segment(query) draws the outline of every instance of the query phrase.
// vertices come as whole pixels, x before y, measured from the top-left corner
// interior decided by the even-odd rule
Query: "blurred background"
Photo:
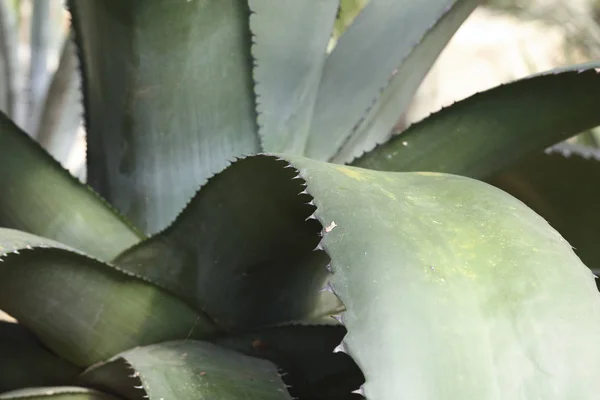
[[[475,11],[458,31],[429,73],[406,115],[399,115],[398,129],[402,128],[449,104],[491,87],[535,73],[561,66],[600,58],[600,0],[495,0],[486,2]],[[58,160],[75,175],[85,181],[85,133],[82,123],[82,106],[75,49],[70,40],[70,21],[62,0],[0,0],[0,109],[12,117],[16,123],[33,136]],[[596,147],[600,142],[600,133],[597,129],[570,139]]]

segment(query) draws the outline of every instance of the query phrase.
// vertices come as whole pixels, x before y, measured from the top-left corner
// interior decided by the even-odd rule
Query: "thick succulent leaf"
[[[339,0],[339,6],[333,31],[333,39],[336,43],[339,38],[348,28],[354,21],[357,16],[364,8],[368,2],[368,0]]]
[[[274,167],[279,162],[270,157],[252,157],[241,163],[236,163],[207,183],[168,229],[126,251],[114,261],[121,267],[151,280],[187,299],[209,315],[222,329],[237,330],[308,319],[336,313],[339,309],[338,299],[329,292],[319,292],[328,278],[327,264],[329,260],[322,251],[313,251],[319,242],[320,225],[314,220],[304,222],[314,211],[310,197],[301,193],[304,189],[302,181],[294,178],[297,173],[292,169]]]
[[[41,344],[35,336],[21,325],[15,323],[0,321],[0,393],[26,387],[49,386],[63,384],[73,381],[80,371],[77,367],[61,359],[50,352]]]
[[[331,287],[346,305],[341,319],[348,331],[343,344],[365,375],[364,391],[368,400],[415,398],[426,400],[541,398],[552,400],[575,399],[596,400],[600,384],[600,297],[591,272],[577,257],[568,243],[542,218],[512,196],[488,184],[468,178],[447,174],[381,172],[325,163],[300,157],[287,157],[305,181],[317,207],[316,216],[323,227],[323,246],[332,259]],[[256,156],[236,163],[224,173],[238,173],[252,167],[259,159],[269,160],[270,169],[291,170],[284,163],[265,156]],[[273,187],[289,186],[288,180],[280,180]],[[260,196],[263,191],[246,196]]]
[[[17,390],[5,393],[0,393],[0,400],[6,400],[26,399],[29,400],[118,400],[118,398],[108,394],[85,388],[77,387],[41,387],[37,388],[30,388]]]
[[[369,110],[365,118],[361,121],[333,159],[334,162],[344,163],[350,161],[390,137],[393,128],[401,116],[405,113],[422,81],[439,55],[453,35],[480,2],[480,0],[457,0],[451,7],[429,30],[404,61],[395,73],[389,84],[375,103]]]
[[[155,232],[170,223],[202,183],[210,176],[225,167],[232,157],[259,151],[253,88],[248,5],[246,1],[230,0],[169,1],[123,0],[99,1],[71,0],[70,5],[83,68],[83,80],[88,140],[88,182],[146,232]]]
[[[600,125],[600,114],[598,110],[598,94],[600,90],[600,63],[591,63],[547,72],[497,87],[470,97],[438,112],[411,127],[403,133],[351,163],[355,166],[378,170],[397,171],[433,171],[457,174],[482,179],[486,179],[525,156],[568,138],[584,130]]]
[[[49,80],[50,80],[50,70],[48,66],[50,47],[50,40],[51,24],[55,21],[50,16],[50,9],[52,2],[48,1],[32,2],[30,30],[30,45],[29,70],[26,94],[27,109],[24,121],[26,130],[34,136],[37,131],[40,112]]]
[[[250,25],[253,35],[252,55],[255,61],[254,74],[259,130],[263,149],[270,152],[279,152],[303,154],[305,150],[318,89],[339,0],[279,0],[275,2],[271,0],[249,0],[249,6],[253,13],[250,18]]]
[[[340,325],[305,325],[297,324],[272,327],[218,339],[214,342],[218,345],[232,349],[254,357],[267,359],[276,364],[283,372],[283,379],[288,386],[291,395],[300,399],[329,400],[333,399],[340,400],[353,398],[352,392],[358,389],[364,381],[362,373],[358,367],[348,355],[342,352],[333,352],[346,334],[346,329]]]
[[[388,84],[393,72],[412,52],[430,29],[447,11],[456,0],[431,0],[425,3],[412,0],[371,0],[341,37],[333,51],[326,60],[316,103],[306,155],[312,158],[327,160],[334,156],[368,109]]]
[[[291,399],[274,365],[267,361],[256,359],[209,343],[189,340],[169,342],[130,350],[121,354],[105,363],[100,364],[85,372],[82,377],[88,385],[108,389],[132,400],[146,398],[150,400],[172,399],[185,400],[208,399],[231,400],[277,400]]]
[[[47,91],[41,112],[39,125],[35,138],[57,161],[64,165],[67,161],[77,138],[78,130],[81,124],[83,112],[81,101],[80,85],[77,67],[77,61],[72,31],[71,30],[64,40],[58,66],[53,76]]]
[[[485,183],[459,176],[430,173],[388,173],[297,159],[293,161],[308,184],[308,191],[315,197],[316,215],[325,227],[323,246],[332,258],[332,286],[347,308],[341,319],[349,331],[343,344],[365,374],[366,382],[363,388],[367,399],[374,400],[397,398],[442,399],[507,399],[511,398],[578,399],[596,399],[600,384],[600,297],[592,274],[573,252],[569,244],[542,218],[510,195]]]
[[[17,18],[16,7],[8,2],[4,1],[0,1],[0,75],[2,79],[0,79],[0,109],[12,117],[14,116],[17,87],[17,79],[15,79],[16,67],[18,62],[17,41]]]
[[[211,337],[215,330],[211,322],[203,315],[196,313],[189,306],[165,291],[137,277],[123,272],[115,267],[74,252],[57,242],[9,229],[0,229],[0,307],[33,332],[50,350],[78,366],[86,367],[132,347],[188,337],[202,338]]]
[[[489,182],[518,198],[546,219],[575,248],[575,252],[585,264],[596,272],[600,272],[600,205],[598,201],[600,177],[600,153],[595,149],[587,149],[580,146],[562,144],[554,147],[545,152],[532,155],[517,164],[506,169],[489,180]]]
[[[0,227],[4,227],[22,230],[62,242],[102,259],[109,260],[121,251],[139,241],[142,236],[113,210],[96,194],[68,173],[37,144],[4,115],[0,113],[0,187],[4,188],[0,201]]]

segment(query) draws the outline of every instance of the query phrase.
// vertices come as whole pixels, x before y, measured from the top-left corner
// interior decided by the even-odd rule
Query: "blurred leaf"
[[[568,243],[539,216],[505,192],[479,181],[452,175],[432,173],[389,173],[329,164],[293,157],[293,164],[308,183],[308,191],[315,197],[316,215],[324,227],[323,246],[332,258],[332,287],[347,308],[341,319],[348,331],[343,344],[365,374],[366,382],[363,387],[367,400],[380,400],[396,398],[441,399],[505,399],[528,398],[593,400],[598,396],[600,365],[600,298],[591,273],[573,252]]]
[[[340,0],[336,20],[334,26],[333,38],[337,41],[339,38],[354,21],[357,16],[365,7],[369,0]]]
[[[80,125],[83,111],[81,105],[81,99],[75,51],[72,32],[64,39],[64,41],[57,69],[54,74],[46,95],[36,136],[39,143],[57,160],[64,165],[77,138],[77,131]]]
[[[15,9],[6,1],[2,0],[0,3],[0,75],[2,79],[0,79],[0,110],[6,112],[9,116],[14,117],[17,92],[15,75],[17,68],[18,58],[17,47],[17,14]]]
[[[15,323],[0,321],[0,362],[3,367],[0,370],[0,393],[25,387],[48,386],[70,382],[80,373],[78,368],[54,355],[44,348],[34,335],[20,325]]]
[[[456,0],[430,0],[425,3],[412,0],[371,0],[341,37],[333,51],[326,60],[316,103],[306,155],[312,158],[327,160],[334,156],[374,102],[381,92],[388,84],[394,70],[400,66],[436,22]]]
[[[105,363],[97,365],[84,373],[83,378],[87,383],[95,387],[107,388],[131,399],[147,398],[151,400],[169,399],[186,400],[206,399],[233,400],[262,400],[291,399],[273,364],[266,361],[253,358],[203,342],[193,341],[175,341],[130,350],[121,354]],[[138,378],[142,386],[137,392],[137,397],[130,382]],[[129,371],[124,371],[123,365],[131,366]],[[136,372],[131,376],[132,369]]]
[[[251,36],[248,25],[249,13],[247,2],[238,0],[158,1],[134,0],[108,0],[104,1],[70,0],[70,5],[82,67],[88,141],[88,183],[146,232],[156,232],[171,222],[207,178],[219,171],[234,157],[259,151],[252,77]]]
[[[267,328],[234,336],[217,339],[215,343],[251,356],[270,360],[284,372],[283,379],[288,386],[291,396],[303,399],[316,399],[339,400],[352,398],[351,392],[359,388],[364,381],[361,371],[347,354],[340,352],[334,354],[334,349],[340,344],[347,331],[342,325],[286,325]]]
[[[300,194],[304,189],[301,180],[293,180],[296,173],[293,169],[278,168],[273,165],[286,165],[273,157],[248,158],[244,163],[235,163],[224,172],[215,176],[203,187],[170,227],[120,255],[115,261],[117,265],[153,281],[186,299],[208,314],[217,325],[224,329],[244,329],[314,318],[335,313],[339,308],[339,302],[330,292],[319,292],[328,277],[327,264],[329,258],[321,251],[313,251],[319,241],[320,225],[314,220],[304,221],[314,210],[309,196]]]
[[[250,25],[253,35],[252,54],[255,60],[254,76],[257,99],[258,125],[263,147],[266,151],[302,154],[305,149],[326,53],[339,0],[279,0],[275,2],[271,0],[250,0],[249,5],[253,13],[250,18]]]
[[[27,113],[25,121],[25,128],[32,136],[37,133],[39,122],[39,117],[50,76],[48,65],[50,26],[51,21],[50,12],[51,1],[31,1],[32,9],[31,18],[29,71],[27,93]]]
[[[22,230],[62,242],[104,260],[110,260],[122,250],[138,242],[143,236],[114,212],[106,202],[74,178],[11,121],[0,112],[0,186],[3,190],[3,194],[0,198],[0,226]]]
[[[0,229],[0,272],[0,307],[37,335],[50,350],[78,366],[86,367],[130,348],[180,338],[208,338],[216,331],[212,323],[176,298],[151,284],[111,266],[71,251],[62,244],[14,230]]]
[[[384,90],[376,102],[369,110],[366,116],[353,131],[332,161],[343,163],[350,161],[384,140],[389,138],[395,125],[411,104],[414,96],[421,83],[440,54],[457,30],[480,2],[480,0],[457,0],[451,7],[427,32],[419,43],[415,46],[391,79],[390,83]]]
[[[579,146],[560,144],[551,149],[548,153],[537,153],[502,171],[488,181],[518,198],[546,219],[574,247],[577,254],[588,267],[600,272],[600,205],[598,201],[600,194],[600,151]]]
[[[600,67],[600,63],[591,63],[547,72],[497,87],[470,97],[438,112],[411,127],[399,135],[353,162],[355,166],[377,170],[400,171],[435,171],[463,175],[479,179],[486,179],[525,156],[568,138],[584,130],[600,125],[600,114],[597,109],[600,90],[600,75],[595,69]]]
[[[111,395],[84,388],[74,387],[43,387],[41,388],[31,388],[18,390],[6,393],[0,393],[0,399],[3,400],[24,399],[31,400],[119,400]]]

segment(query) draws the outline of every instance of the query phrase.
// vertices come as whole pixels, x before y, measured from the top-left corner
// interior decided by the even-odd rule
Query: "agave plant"
[[[565,192],[536,170],[577,167],[556,182],[566,186],[595,170],[543,150],[599,123],[600,64],[581,65],[534,76],[483,92],[445,109],[399,133],[392,129],[445,44],[478,3],[473,0],[374,0],[342,4],[342,14],[358,4],[353,16],[340,15],[340,0],[115,0],[95,1],[69,1],[81,72],[87,135],[88,187],[78,181],[5,115],[0,120],[0,307],[15,319],[0,324],[0,399],[355,399],[596,399],[600,384],[600,299],[593,275],[557,230],[521,201],[484,180],[525,197],[556,215],[579,204],[552,200]]]

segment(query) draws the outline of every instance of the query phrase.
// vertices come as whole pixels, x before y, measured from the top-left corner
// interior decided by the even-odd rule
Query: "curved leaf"
[[[254,75],[259,128],[263,149],[267,151],[302,154],[306,146],[317,93],[339,0],[277,0],[249,0],[249,6],[253,13],[250,18],[250,27],[254,35],[253,39],[252,54],[255,60]]]
[[[600,271],[600,207],[598,200],[600,193],[600,155],[597,150],[565,144],[560,144],[543,153],[538,153],[528,157],[519,163],[504,170],[490,179],[489,182],[518,198],[546,219],[574,247],[575,251],[587,266],[596,271]]]
[[[483,399],[542,398],[550,400],[573,398],[584,400],[596,399],[600,383],[600,297],[591,272],[576,256],[567,242],[543,219],[518,200],[493,186],[468,178],[447,174],[381,172],[326,163],[299,157],[285,156],[305,181],[317,207],[316,216],[323,226],[323,246],[332,259],[331,288],[345,304],[342,321],[348,330],[343,345],[364,373],[366,380],[363,390],[369,400],[415,397],[421,399]],[[256,156],[236,162],[222,174],[238,175],[264,160],[265,170],[245,179],[258,181],[272,170],[291,171],[290,165],[266,156]],[[286,175],[270,173],[273,188],[287,185]],[[244,199],[272,195],[264,191],[246,192]],[[306,200],[288,198],[289,206]],[[239,201],[243,196],[230,193]]]
[[[4,189],[0,201],[0,226],[22,230],[62,242],[105,260],[109,260],[126,248],[138,242],[142,236],[111,209],[109,205],[93,192],[70,175],[37,144],[4,115],[0,112],[0,187]]]
[[[442,399],[496,399],[529,398],[594,400],[600,388],[600,298],[591,273],[573,252],[568,243],[539,216],[510,195],[485,183],[459,176],[431,173],[387,173],[292,158],[293,163],[308,184],[308,191],[315,197],[316,215],[325,227],[323,245],[332,258],[332,286],[347,308],[341,319],[349,331],[343,344],[365,374],[364,391],[368,400],[397,398]]]
[[[93,187],[146,232],[155,232],[170,223],[198,188],[208,177],[224,168],[232,157],[259,151],[254,100],[250,49],[249,12],[246,1],[230,0],[171,1],[115,0],[97,2],[70,0],[70,5],[82,67],[88,141],[88,180]]]
[[[223,172],[210,179],[168,229],[126,251],[115,260],[116,265],[154,281],[189,301],[205,312],[223,329],[238,330],[319,317],[339,312],[339,302],[331,293],[319,291],[327,280],[327,256],[321,251],[313,251],[319,242],[320,225],[314,220],[305,221],[314,210],[300,180],[293,180],[297,173],[292,169],[281,168],[286,163],[273,157],[253,157],[234,164]]]
[[[232,400],[276,400],[291,399],[273,364],[266,361],[253,358],[204,342],[192,341],[175,341],[134,349],[121,354],[105,363],[95,366],[84,373],[82,378],[89,384],[95,387],[109,388],[130,399],[147,398],[151,400],[170,399],[186,400],[207,399]],[[138,389],[132,389],[131,383],[139,378],[141,385]],[[129,371],[123,370],[123,365],[130,367]],[[131,377],[131,370],[135,371]]]
[[[369,169],[393,171],[433,171],[457,174],[485,180],[525,156],[568,138],[584,130],[600,125],[600,114],[597,109],[600,90],[600,63],[591,63],[548,72],[523,79],[482,92],[442,110],[412,126],[404,132],[352,162],[352,165]]]
[[[430,0],[424,3],[412,0],[371,0],[344,33],[326,61],[317,98],[306,155],[314,159],[327,160],[334,156],[355,127],[379,95],[381,90],[387,86],[394,70],[400,66],[415,49],[429,30],[447,11],[456,0]]]
[[[117,398],[108,394],[84,388],[76,387],[43,387],[39,388],[33,388],[17,390],[5,393],[0,393],[0,399],[5,400],[27,399],[28,400],[118,400]]]
[[[41,345],[37,338],[22,326],[15,323],[0,321],[0,393],[26,387],[45,386],[64,384],[72,381],[80,372],[78,368],[54,355]]]
[[[151,284],[111,266],[71,251],[65,245],[21,232],[7,229],[0,229],[0,303],[0,307],[37,335],[39,339],[55,353],[78,366],[86,367],[132,347],[187,337],[202,338],[210,337],[216,332],[212,323],[176,298]]]
[[[342,325],[288,325],[272,327],[228,337],[216,339],[215,343],[221,346],[235,350],[254,357],[270,360],[284,372],[282,376],[289,389],[290,394],[294,397],[304,399],[333,399],[340,400],[353,398],[352,391],[357,390],[364,381],[362,373],[358,367],[348,355],[341,352],[334,353],[334,349],[339,345],[346,333],[346,329]]]
[[[389,84],[383,91],[380,97],[370,109],[365,117],[353,131],[335,156],[331,161],[343,163],[350,161],[372,148],[378,143],[390,137],[394,126],[409,107],[418,88],[433,64],[457,30],[480,2],[480,0],[457,0],[445,14],[431,27],[393,75]]]

